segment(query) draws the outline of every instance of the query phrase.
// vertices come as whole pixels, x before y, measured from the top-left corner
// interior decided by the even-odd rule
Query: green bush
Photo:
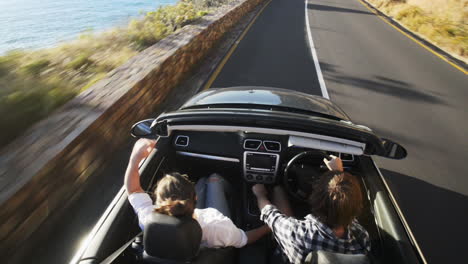
[[[7,64],[1,60],[1,57],[0,59],[0,78],[7,74],[9,72],[9,68]]]
[[[19,58],[23,57],[25,55],[21,52],[15,51],[14,52],[10,52],[5,55],[0,57],[0,86],[2,83],[2,78],[8,75],[10,72],[18,67],[18,62]],[[0,92],[2,92],[1,89]]]
[[[94,62],[91,58],[90,60],[90,54],[82,54],[84,55],[80,55],[74,59],[74,60],[67,64],[67,67],[76,70],[84,69],[86,68],[95,63]]]
[[[21,135],[23,131],[36,122],[45,117],[51,112],[58,107],[75,96],[76,94],[72,89],[63,85],[60,81],[52,80],[42,81],[35,78],[30,78],[23,76],[15,82],[10,82],[11,87],[9,87],[12,92],[5,95],[0,96],[0,124],[2,128],[2,136],[0,139],[0,146],[4,145],[19,135]]]
[[[218,5],[228,0],[182,0],[175,5],[162,7],[152,12],[147,12],[142,19],[131,21],[128,26],[99,34],[94,34],[90,31],[83,34],[75,41],[54,48],[35,51],[14,51],[0,57],[0,125],[2,129],[2,135],[0,139],[0,147],[6,144],[36,122],[46,116],[80,92],[85,90],[104,77],[110,71],[121,65],[144,48],[152,45],[175,31],[207,14],[211,7]]]
[[[228,0],[194,0],[194,5],[199,8],[209,8],[218,7],[228,2]]]
[[[24,66],[23,67],[22,69],[26,72],[33,75],[37,75],[41,73],[50,63],[50,61],[46,59],[40,59],[36,61],[31,63]]]
[[[131,41],[135,42],[140,48],[145,48],[152,45],[185,25],[186,25],[206,14],[206,11],[196,9],[191,1],[182,1],[174,6],[168,6],[162,7],[154,11],[146,13],[144,19],[131,21],[128,29],[128,33]]]

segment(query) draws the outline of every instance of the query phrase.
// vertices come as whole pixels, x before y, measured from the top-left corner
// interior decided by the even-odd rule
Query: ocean
[[[0,54],[13,49],[34,49],[54,46],[58,43],[76,38],[80,33],[91,30],[98,32],[116,26],[121,26],[127,24],[130,19],[140,16],[144,12],[154,10],[160,6],[174,3],[178,0],[39,0],[0,0]]]

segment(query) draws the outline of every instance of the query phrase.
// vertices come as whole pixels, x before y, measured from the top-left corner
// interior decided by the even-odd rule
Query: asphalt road
[[[211,87],[223,87],[245,85],[272,86],[286,88],[317,95],[322,95],[307,39],[305,19],[305,7],[310,21],[310,28],[327,89],[331,100],[341,106],[355,122],[367,125],[384,137],[391,138],[406,147],[409,154],[405,160],[399,161],[377,158],[376,161],[390,185],[428,262],[433,263],[460,263],[466,261],[463,253],[466,249],[468,232],[465,227],[468,222],[468,173],[465,167],[468,160],[468,108],[466,103],[468,98],[468,80],[467,76],[408,38],[386,23],[356,0],[309,0],[305,6],[304,0],[273,0],[258,18],[220,72]]]
[[[304,2],[296,0],[273,0],[263,11],[245,36],[240,42],[237,48],[224,67],[211,87],[224,87],[250,85],[261,86],[282,87],[316,95],[322,95],[310,51],[307,45],[307,38],[305,30]]]

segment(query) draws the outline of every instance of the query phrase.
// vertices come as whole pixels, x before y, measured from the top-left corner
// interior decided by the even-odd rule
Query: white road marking
[[[307,32],[308,36],[309,44],[314,62],[315,67],[317,72],[317,75],[320,86],[322,92],[322,96],[327,99],[330,99],[323,77],[315,47],[312,37],[308,15],[307,8],[308,0],[305,0],[305,16]]]

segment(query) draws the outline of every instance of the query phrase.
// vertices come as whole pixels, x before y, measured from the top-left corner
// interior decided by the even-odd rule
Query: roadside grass
[[[466,63],[468,62],[468,0],[368,0],[383,12],[392,17],[413,31],[419,34],[436,45],[447,51]]]
[[[0,57],[0,124],[1,130],[0,147],[6,145],[34,123],[46,117],[56,109],[106,76],[107,73],[121,65],[144,49],[152,45],[186,25],[192,23],[228,0],[181,0],[177,4],[161,7],[154,11],[146,13],[143,18],[133,20],[125,27],[117,28],[98,34],[88,32],[81,35],[76,40],[53,48],[38,50],[19,50],[11,51]]]

